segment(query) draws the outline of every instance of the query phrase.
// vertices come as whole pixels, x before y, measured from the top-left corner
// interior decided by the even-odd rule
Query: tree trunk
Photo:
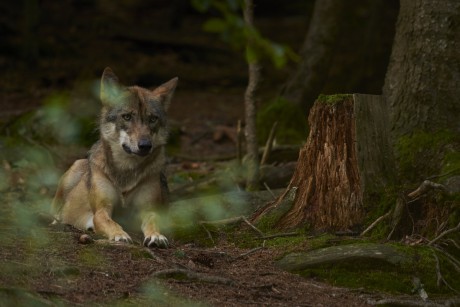
[[[258,146],[256,131],[256,112],[255,93],[257,89],[260,77],[260,66],[257,59],[248,59],[249,71],[249,80],[245,95],[245,117],[246,121],[245,126],[245,132],[247,147],[247,166],[248,171],[246,189],[250,191],[253,190],[257,190],[259,182],[259,169]],[[253,28],[253,4],[252,0],[245,0],[244,15],[244,19],[247,27]],[[253,42],[250,38],[247,43],[247,49],[255,50]]]
[[[346,1],[340,0],[316,0],[314,9],[307,36],[300,52],[301,57],[301,61],[297,69],[287,82],[281,94],[282,98],[293,103],[300,105],[303,111],[308,112],[322,88],[327,78],[327,73],[335,51],[335,46],[340,35],[341,23],[347,7]]]
[[[458,133],[460,129],[459,123],[460,105],[458,101],[460,94],[460,5],[459,0],[401,0],[396,32],[391,56],[383,89],[383,93],[390,106],[392,134],[396,142],[403,136],[422,131],[431,132],[446,129],[454,130]]]
[[[274,202],[256,213],[254,220],[259,223],[281,204],[286,208],[286,198],[293,198],[291,206],[276,217],[277,221],[271,224],[279,228],[293,228],[307,224],[317,229],[346,230],[360,223],[366,210],[364,203],[372,203],[372,199],[392,180],[392,158],[387,127],[387,111],[383,99],[379,96],[354,94],[350,95],[320,96],[313,106],[309,116],[310,132],[305,146],[301,149],[295,172],[286,191]],[[292,195],[293,188],[296,193]]]

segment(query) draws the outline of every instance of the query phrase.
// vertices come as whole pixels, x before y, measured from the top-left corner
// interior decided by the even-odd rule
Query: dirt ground
[[[79,243],[80,232],[70,227],[54,227],[39,229],[48,235],[49,241],[39,243],[15,238],[14,247],[0,249],[1,268],[0,281],[0,299],[11,305],[35,304],[39,306],[59,303],[83,304],[162,305],[189,305],[194,304],[234,306],[244,305],[297,306],[368,306],[370,302],[383,297],[360,290],[352,290],[334,287],[311,279],[307,279],[280,270],[274,266],[273,261],[283,252],[271,248],[252,250],[237,248],[233,245],[222,242],[212,248],[199,247],[192,244],[174,244],[168,249],[145,249],[139,245],[117,244],[110,244],[103,240],[88,244]]]

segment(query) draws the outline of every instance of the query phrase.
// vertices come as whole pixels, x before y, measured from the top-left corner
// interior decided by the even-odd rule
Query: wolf
[[[178,81],[177,77],[152,90],[136,86],[123,86],[112,70],[108,67],[102,73],[100,95],[102,106],[99,125],[100,139],[91,148],[86,159],[77,160],[61,178],[52,205],[52,212],[57,221],[75,226],[80,229],[93,230],[111,240],[132,243],[132,239],[119,224],[112,219],[112,214],[117,211],[122,212],[129,225],[140,225],[144,236],[143,244],[148,247],[167,248],[169,243],[166,237],[160,233],[158,222],[158,210],[163,210],[167,206],[168,190],[164,174],[165,160],[165,147],[168,137],[167,112]]]

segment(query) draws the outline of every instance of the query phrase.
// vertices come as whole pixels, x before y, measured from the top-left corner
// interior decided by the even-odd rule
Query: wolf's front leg
[[[100,233],[106,236],[109,240],[118,241],[122,241],[128,243],[132,243],[131,237],[124,231],[120,225],[113,221],[108,210],[104,208],[98,210],[94,213],[94,217],[93,219],[95,231],[96,233]]]
[[[144,240],[143,242],[144,246],[151,247],[167,248],[169,244],[168,240],[164,235],[160,234],[159,229],[157,222],[157,215],[153,212],[142,212],[141,215],[142,224],[141,228],[144,235]]]
[[[107,237],[110,240],[127,242],[132,243],[132,239],[122,228],[122,227],[111,218],[114,205],[121,205],[122,198],[119,192],[105,176],[94,170],[90,190],[90,202],[94,215],[93,219],[95,232],[100,233]]]

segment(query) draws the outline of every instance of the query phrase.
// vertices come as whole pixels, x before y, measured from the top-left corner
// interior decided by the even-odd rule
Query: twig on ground
[[[376,219],[373,223],[364,230],[360,235],[361,236],[363,236],[370,231],[379,223],[383,220],[387,218],[391,215],[392,209],[385,214]]]
[[[206,225],[213,226],[223,226],[237,223],[242,222],[244,222],[249,226],[256,232],[261,236],[264,236],[264,233],[261,231],[247,220],[247,218],[243,216],[238,216],[240,217],[236,217],[225,219],[213,221],[200,221],[199,224],[203,226],[207,231],[206,226]]]
[[[205,225],[201,222],[199,224],[201,225],[206,232],[208,236],[208,237],[214,246],[216,245],[210,232]]]
[[[278,123],[279,122],[275,121],[271,128],[268,138],[266,142],[260,165],[262,165],[266,164],[268,160],[273,146],[274,140],[276,134],[276,130]]]
[[[428,246],[430,246],[437,241],[443,237],[451,233],[458,231],[460,231],[460,221],[459,224],[455,227],[447,230],[443,232],[438,236],[434,239],[428,243]]]
[[[166,262],[165,260],[155,254],[150,248],[144,247],[143,250],[144,250],[148,253],[149,253],[152,258],[153,259],[162,264],[165,264]]]
[[[280,233],[271,235],[263,236],[256,239],[261,240],[266,240],[281,237],[287,237],[298,236],[301,234],[297,232],[291,232],[289,233]]]
[[[240,259],[250,255],[264,248],[264,246],[259,246],[261,247],[257,247],[252,249],[245,253],[233,258],[233,259],[230,260],[230,262],[233,262]]]
[[[209,275],[188,270],[184,269],[167,269],[161,270],[156,272],[152,274],[153,277],[160,278],[169,278],[182,279],[185,277],[190,280],[194,280],[202,282],[217,284],[232,285],[236,284],[234,280],[218,276]]]

